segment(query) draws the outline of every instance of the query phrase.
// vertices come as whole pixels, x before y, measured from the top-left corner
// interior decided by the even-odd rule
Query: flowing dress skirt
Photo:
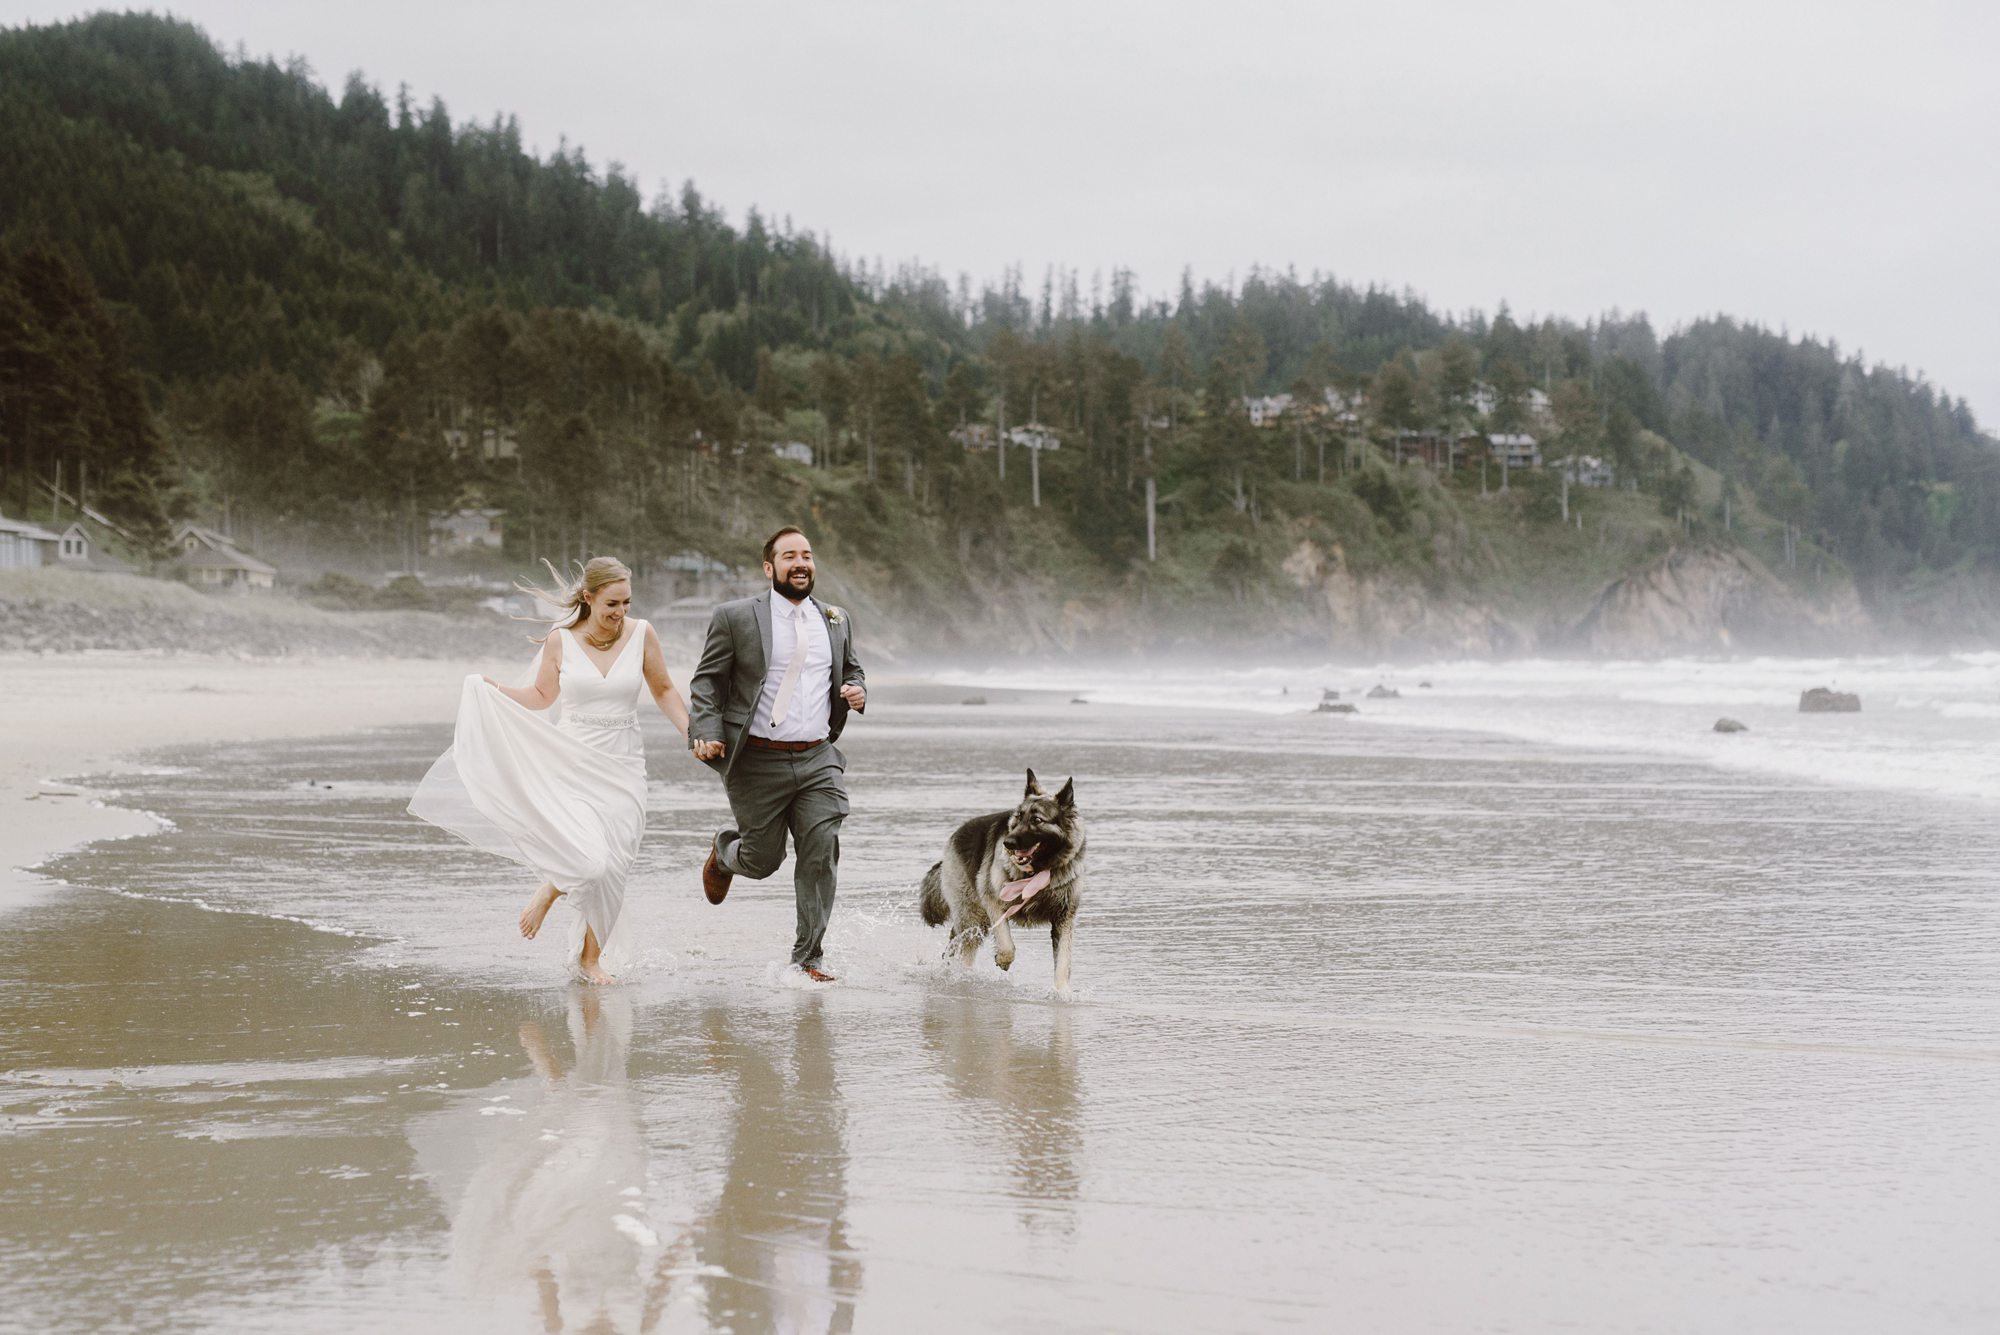
[[[579,916],[571,934],[573,956],[580,951],[585,923],[608,952],[623,904],[625,885],[646,826],[646,784],[642,743],[636,719],[623,726],[555,725],[471,674],[464,682],[452,746],[436,761],[419,786],[408,808],[414,815],[458,835],[475,846],[531,868],[558,887]]]

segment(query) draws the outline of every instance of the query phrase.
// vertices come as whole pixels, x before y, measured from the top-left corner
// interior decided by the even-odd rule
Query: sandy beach
[[[163,746],[308,737],[356,729],[435,721],[452,708],[453,684],[463,673],[519,671],[520,663],[382,659],[259,659],[236,655],[93,653],[81,655],[0,655],[0,862],[0,909],[42,891],[43,882],[22,870],[89,841],[151,833],[157,826],[141,814],[105,805],[90,791],[60,780],[82,773],[115,771],[123,758]]]
[[[2000,925],[1991,912],[2000,844],[1985,807],[1448,730],[1359,728],[1341,717],[1071,705],[1067,695],[884,683],[844,742],[853,794],[825,989],[788,981],[789,873],[704,904],[693,871],[724,804],[660,719],[646,723],[650,817],[627,908],[635,967],[611,990],[569,984],[550,940],[523,943],[512,927],[527,877],[407,817],[408,789],[446,741],[458,664],[96,657],[5,660],[9,862],[92,838],[14,882],[0,954],[0,1301],[32,1329],[212,1331],[1207,1330],[1987,1331],[2000,1313],[1984,1245],[2000,1228]],[[1072,995],[1053,993],[1046,933],[1025,933],[1014,969],[946,967],[914,908],[916,882],[958,818],[1013,800],[1025,765],[1078,780],[1093,861]],[[38,792],[44,776],[94,775],[109,808]]]
[[[158,825],[141,813],[104,803],[98,793],[69,781],[82,773],[114,773],[134,755],[172,745],[222,745],[449,721],[460,677],[473,671],[515,681],[533,652],[526,645],[516,659],[256,658],[240,654],[220,655],[96,652],[76,655],[0,654],[0,892],[0,911],[47,889],[44,880],[25,870],[90,841],[150,834]],[[908,698],[955,699],[966,692],[890,679]],[[685,685],[692,664],[668,663],[675,682]],[[1016,691],[1000,698],[1038,698],[1050,693]]]

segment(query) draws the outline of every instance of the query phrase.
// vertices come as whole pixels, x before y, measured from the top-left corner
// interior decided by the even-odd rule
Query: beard
[[[772,579],[773,591],[794,603],[798,603],[813,592],[816,578],[812,572],[806,570],[803,586],[794,583],[788,578],[782,578],[774,575]]]

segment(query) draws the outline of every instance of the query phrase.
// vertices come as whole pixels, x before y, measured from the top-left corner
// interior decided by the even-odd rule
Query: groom
[[[815,566],[811,545],[802,531],[789,526],[774,533],[763,547],[763,566],[772,591],[720,605],[712,615],[702,656],[691,680],[689,738],[694,756],[722,775],[736,827],[718,832],[701,872],[707,901],[721,904],[735,875],[768,878],[783,861],[788,830],[795,848],[797,931],[791,962],[816,982],[835,981],[823,968],[823,940],[835,895],[839,827],[849,808],[844,780],[845,758],[835,745],[849,713],[866,709],[865,675],[853,652],[850,629],[842,611],[812,599]]]

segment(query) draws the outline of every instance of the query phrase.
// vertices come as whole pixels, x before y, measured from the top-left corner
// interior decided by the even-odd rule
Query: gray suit
[[[839,827],[849,809],[844,780],[845,758],[836,746],[850,709],[839,693],[842,685],[865,685],[865,675],[855,656],[846,617],[824,607],[831,654],[829,735],[826,743],[798,753],[749,747],[749,730],[770,665],[772,591],[752,597],[723,604],[713,612],[701,658],[689,685],[689,742],[724,741],[725,756],[706,763],[722,777],[737,827],[719,832],[714,843],[719,864],[728,872],[758,880],[770,876],[783,862],[787,832],[794,846],[798,933],[791,957],[794,965],[818,967],[835,893]]]

